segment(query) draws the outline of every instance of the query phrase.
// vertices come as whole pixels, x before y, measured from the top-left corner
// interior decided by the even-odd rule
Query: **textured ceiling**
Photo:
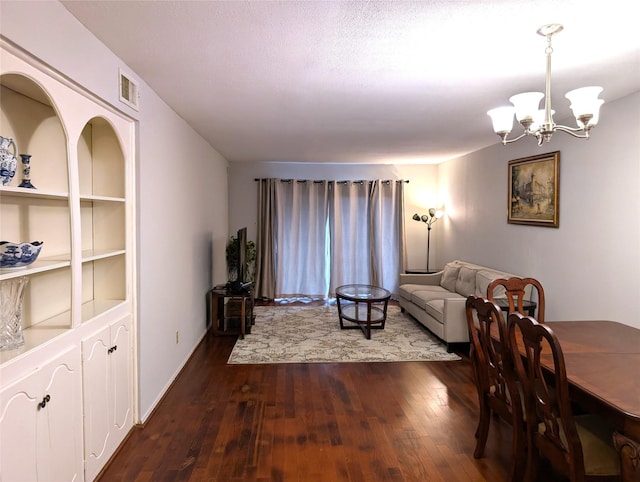
[[[640,40],[635,3],[631,0],[525,0],[483,1],[429,0],[417,2],[377,1],[123,1],[75,0],[61,3],[145,81],[168,104],[229,161],[267,161],[365,163],[439,162],[498,142],[485,111],[505,103],[512,94],[531,90],[544,91],[546,40],[535,32],[544,23],[564,23],[564,31],[554,37],[552,96],[557,120],[566,120],[570,113],[564,92],[585,85],[603,85],[602,99],[610,101],[640,89]],[[520,140],[535,145],[535,139]]]

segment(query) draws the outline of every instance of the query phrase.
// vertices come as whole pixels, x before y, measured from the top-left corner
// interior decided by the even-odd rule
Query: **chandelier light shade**
[[[545,141],[549,142],[553,134],[557,131],[565,132],[575,137],[588,139],[590,131],[599,121],[599,110],[604,100],[597,98],[604,88],[597,86],[590,86],[572,90],[565,95],[569,102],[578,127],[572,127],[556,124],[553,119],[555,111],[551,109],[551,72],[552,36],[563,30],[563,26],[559,24],[549,24],[538,29],[537,33],[547,38],[546,57],[546,78],[545,93],[537,92],[527,92],[514,95],[508,98],[512,105],[500,107],[489,110],[487,114],[491,117],[494,130],[502,140],[504,145],[518,140],[526,136],[535,136],[540,147]],[[515,138],[508,138],[513,128],[514,116],[524,129],[524,132]],[[545,99],[544,109],[540,109],[540,100]]]

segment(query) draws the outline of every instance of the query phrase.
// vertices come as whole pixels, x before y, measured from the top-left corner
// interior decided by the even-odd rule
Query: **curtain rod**
[[[313,180],[312,183],[321,183],[326,182],[331,183],[344,184],[349,182],[360,183],[368,182],[370,183],[375,181],[373,180],[351,180],[353,181],[343,180],[338,181],[332,180]],[[409,183],[409,180],[382,180],[381,182],[385,183],[396,182],[405,183]],[[295,181],[293,179],[280,179],[281,182],[285,182],[289,183]],[[254,178],[255,182],[268,180],[268,178]],[[295,180],[298,183],[304,183],[309,182],[309,180]]]

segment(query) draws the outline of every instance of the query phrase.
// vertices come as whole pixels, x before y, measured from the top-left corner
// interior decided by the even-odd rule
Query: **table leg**
[[[246,327],[246,307],[245,305],[246,301],[246,297],[242,296],[241,307],[241,318],[240,316],[241,330],[240,339],[244,339]]]
[[[387,315],[387,311],[389,298],[388,298],[384,300],[384,305],[383,309],[382,322],[381,326],[383,330],[385,327],[386,319]]]
[[[218,297],[215,293],[211,293],[210,301],[210,305],[211,327],[214,335],[218,335],[220,327],[219,325],[220,319],[218,311]]]
[[[339,296],[336,296],[336,300],[337,304],[340,327],[342,329],[344,329],[344,325],[342,315],[341,305]]]
[[[617,432],[614,432],[613,437],[614,446],[620,455],[622,482],[640,481],[640,443],[636,442],[625,436]]]

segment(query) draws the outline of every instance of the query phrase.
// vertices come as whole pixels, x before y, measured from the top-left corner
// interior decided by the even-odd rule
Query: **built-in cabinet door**
[[[2,389],[0,393],[0,458],[1,476],[3,481],[24,481],[28,482],[43,481],[83,481],[82,450],[81,383],[79,350],[74,348],[49,362],[22,379]]]
[[[92,480],[108,460],[128,432],[132,425],[132,396],[131,373],[132,367],[131,344],[131,318],[128,316],[105,327],[82,342],[83,358],[83,378],[85,433],[85,474],[87,480]]]
[[[83,392],[85,443],[85,467],[87,480],[92,480],[99,470],[104,461],[109,442],[110,422],[108,414],[108,409],[110,393],[109,382],[109,371],[110,327],[106,325],[102,330],[82,342],[83,362]]]
[[[133,382],[131,323],[129,316],[111,326],[112,347],[116,347],[111,356],[111,380],[113,407],[112,416],[114,436],[114,450],[125,437],[133,424],[132,395]]]

